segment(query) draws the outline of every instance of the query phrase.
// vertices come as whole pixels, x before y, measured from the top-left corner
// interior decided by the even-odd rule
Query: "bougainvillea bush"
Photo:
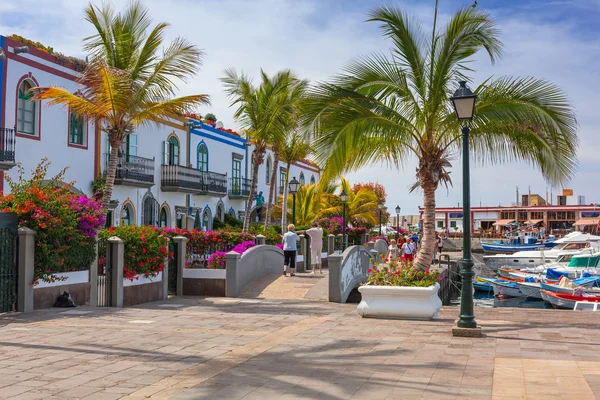
[[[175,236],[183,236],[187,238],[187,254],[201,254],[212,253],[216,251],[228,251],[238,244],[249,241],[254,241],[254,236],[250,234],[241,232],[219,231],[208,231],[190,230],[178,228],[165,228],[161,230],[167,237],[171,238]]]
[[[226,252],[214,252],[209,258],[207,262],[209,269],[226,269],[226,262],[225,258]],[[243,254],[247,250],[255,246],[254,241],[245,241],[235,246],[231,251],[238,252],[236,253]]]
[[[72,193],[73,184],[63,184],[66,168],[52,178],[46,180],[47,169],[50,164],[47,159],[43,159],[33,172],[30,179],[26,179],[23,169],[19,166],[18,171],[18,181],[6,176],[12,193],[6,195],[0,194],[0,211],[16,213],[19,219],[19,226],[32,229],[35,233],[34,285],[39,279],[48,282],[64,279],[56,273],[75,271],[88,269],[95,258],[96,251],[94,238],[98,229],[106,223],[101,208],[101,203],[84,195]]]
[[[162,231],[152,226],[117,226],[102,230],[99,234],[99,239],[107,239],[113,236],[117,236],[124,241],[124,267],[123,276],[131,280],[139,279],[139,276],[154,277],[163,270],[166,255],[172,258],[173,254],[168,252],[168,238],[164,235]]]

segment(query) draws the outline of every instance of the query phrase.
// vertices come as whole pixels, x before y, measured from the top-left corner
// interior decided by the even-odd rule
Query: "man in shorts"
[[[309,236],[310,240],[311,262],[313,270],[313,274],[315,274],[317,266],[319,267],[320,274],[322,274],[322,266],[321,257],[323,242],[323,228],[319,227],[317,223],[313,223],[311,228],[305,231],[305,235]]]
[[[256,205],[256,209],[258,220],[259,221],[263,220],[262,219],[262,207],[264,203],[264,200],[263,193],[261,190],[256,196],[255,194]]]

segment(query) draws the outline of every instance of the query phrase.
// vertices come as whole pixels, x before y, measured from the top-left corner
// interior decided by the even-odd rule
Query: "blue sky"
[[[211,96],[212,106],[201,109],[202,113],[212,112],[229,127],[237,128],[219,79],[225,68],[234,67],[256,77],[261,67],[270,73],[287,67],[309,80],[324,80],[336,73],[351,59],[375,51],[388,50],[389,44],[380,36],[376,23],[364,23],[370,9],[381,4],[390,4],[403,8],[420,19],[428,30],[432,23],[434,0],[409,1],[307,0],[257,0],[253,1],[205,0],[173,0],[169,2],[158,0],[146,0],[156,21],[171,22],[170,37],[184,36],[207,52],[202,69],[194,80],[180,86],[180,93],[205,93]],[[505,53],[503,59],[493,66],[483,56],[475,62],[474,83],[480,82],[491,75],[533,76],[551,81],[565,89],[576,109],[580,128],[579,170],[570,186],[578,194],[585,195],[588,203],[600,201],[598,153],[600,149],[597,139],[600,125],[599,102],[600,27],[600,0],[478,0],[478,7],[490,11],[501,29]],[[7,35],[15,33],[46,44],[68,55],[82,56],[81,38],[93,32],[82,17],[82,8],[86,2],[78,0],[22,0],[18,2],[0,2],[0,33]],[[531,186],[532,192],[544,195],[547,187],[540,173],[530,166],[515,163],[502,165],[474,165],[472,171],[472,205],[508,205],[515,200],[515,186],[523,193]],[[389,207],[399,204],[405,213],[414,214],[422,202],[420,192],[409,194],[407,189],[414,180],[415,160],[408,160],[400,171],[375,165],[348,175],[353,181],[378,180],[387,187]],[[454,188],[437,190],[437,203],[441,206],[461,205],[460,159],[455,159],[453,170]],[[457,8],[470,5],[472,1],[440,0],[440,20],[442,24]],[[114,0],[115,7],[121,8],[126,0]],[[555,197],[561,188],[553,188]]]

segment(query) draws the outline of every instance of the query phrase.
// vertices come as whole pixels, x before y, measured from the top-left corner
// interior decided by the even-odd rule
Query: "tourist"
[[[313,270],[314,275],[318,266],[320,274],[322,274],[322,265],[321,258],[323,243],[323,230],[317,223],[313,223],[311,228],[305,231],[305,234],[310,238],[310,242],[311,262]]]
[[[406,261],[412,262],[414,257],[414,254],[416,250],[415,244],[413,242],[411,237],[407,237],[407,241],[402,247],[402,252],[403,254],[402,259]]]
[[[258,221],[261,221],[262,217],[262,208],[264,201],[263,192],[261,191],[260,190],[259,194],[255,195],[256,205],[256,211],[257,213]]]
[[[389,247],[388,245],[388,252],[385,258],[389,261],[391,261],[398,258],[400,249],[398,248],[397,243],[395,239],[391,239]]]
[[[443,247],[443,240],[441,234],[436,234],[434,250],[434,264],[438,257],[438,255],[441,255]]]
[[[294,224],[288,224],[288,232],[285,233],[282,238],[283,243],[284,259],[284,264],[283,275],[286,276],[286,271],[289,265],[290,276],[295,276],[295,268],[296,258],[297,242],[301,240],[298,235],[294,231],[295,227]]]

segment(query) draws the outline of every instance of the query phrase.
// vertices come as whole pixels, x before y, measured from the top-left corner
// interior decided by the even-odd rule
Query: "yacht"
[[[593,235],[580,232],[572,232],[560,239],[554,240],[555,246],[550,249],[543,248],[536,250],[520,251],[513,254],[499,254],[483,256],[484,262],[487,268],[493,271],[497,271],[501,267],[506,267],[514,269],[520,269],[542,265],[554,262],[561,256],[578,254],[587,248],[597,249],[600,245],[600,236]]]

